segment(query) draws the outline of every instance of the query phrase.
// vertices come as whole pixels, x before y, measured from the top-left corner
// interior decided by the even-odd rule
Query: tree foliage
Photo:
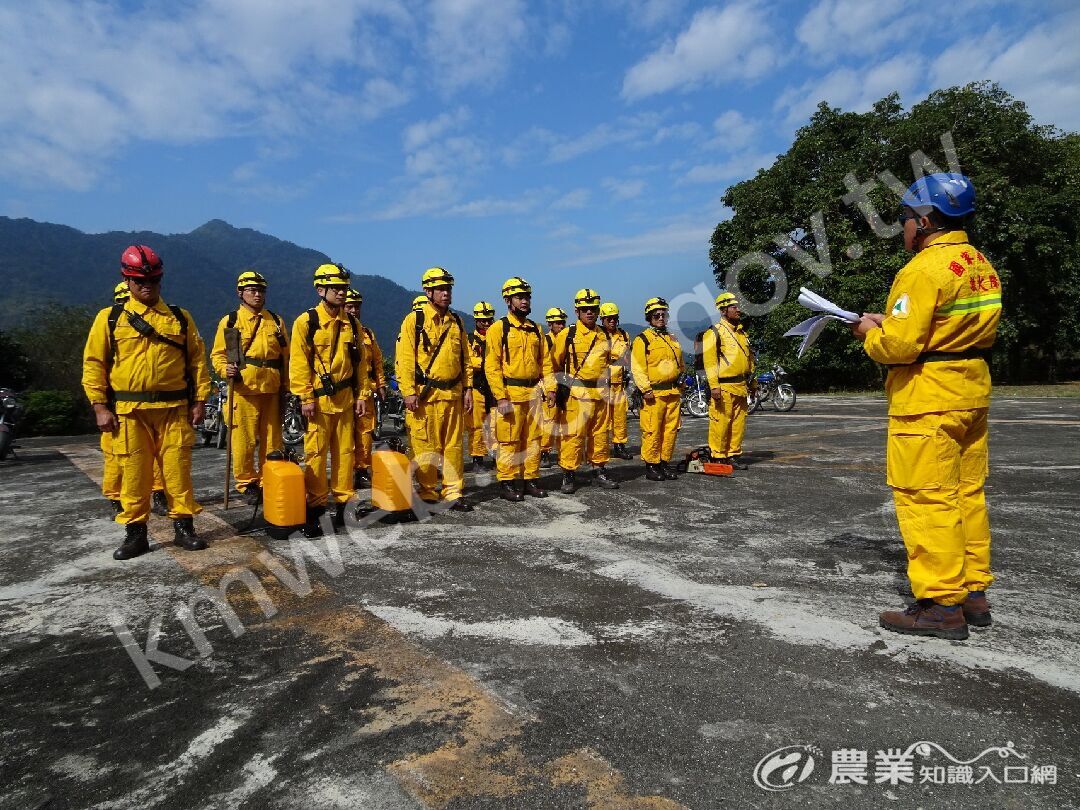
[[[983,82],[937,91],[905,113],[895,94],[878,101],[868,113],[850,113],[822,104],[785,154],[755,177],[729,188],[723,200],[735,215],[715,228],[709,255],[719,283],[729,282],[729,268],[748,252],[761,251],[773,267],[752,266],[740,273],[737,287],[753,301],[763,302],[775,293],[779,278],[787,278],[787,296],[767,315],[752,320],[751,329],[770,359],[781,361],[807,388],[859,387],[878,383],[883,373],[842,329],[831,327],[802,359],[795,359],[798,342],[781,334],[809,314],[794,302],[799,286],[808,286],[852,310],[882,311],[894,275],[907,262],[900,235],[879,235],[896,223],[899,195],[920,173],[950,169],[945,147],[951,140],[962,171],[973,179],[977,190],[977,212],[969,237],[994,264],[1002,278],[1004,311],[993,362],[994,378],[1003,381],[1053,381],[1077,372],[1080,359],[1080,260],[1077,249],[1080,232],[1080,136],[1033,124],[1024,104],[993,83]],[[876,231],[851,188],[874,181],[863,190],[881,218]],[[778,234],[795,244],[786,250],[776,243]],[[813,273],[815,260],[827,275]],[[819,211],[821,228],[812,225]]]

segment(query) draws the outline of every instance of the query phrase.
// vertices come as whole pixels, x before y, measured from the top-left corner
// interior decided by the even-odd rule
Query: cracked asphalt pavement
[[[387,808],[1046,807],[1080,807],[1080,624],[1074,611],[1080,565],[1080,399],[999,399],[991,408],[991,476],[987,487],[994,543],[993,628],[961,642],[905,637],[879,629],[876,615],[909,599],[903,550],[884,477],[885,405],[880,398],[804,397],[788,414],[754,413],[746,431],[749,469],[728,480],[688,474],[673,482],[647,483],[640,461],[613,463],[615,493],[584,485],[577,494],[511,504],[495,498],[489,477],[467,476],[478,509],[395,526],[356,524],[318,541],[269,539],[248,506],[221,509],[224,451],[199,447],[193,455],[197,496],[206,509],[195,523],[212,548],[191,554],[173,547],[168,521],[152,518],[153,553],[123,564],[110,558],[122,535],[99,491],[101,456],[92,437],[22,440],[17,459],[0,464],[0,808],[342,807]],[[682,451],[705,442],[706,420],[685,419],[678,445]]]

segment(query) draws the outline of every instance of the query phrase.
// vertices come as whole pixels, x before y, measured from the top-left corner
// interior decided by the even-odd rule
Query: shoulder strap
[[[117,350],[115,338],[115,331],[117,323],[125,307],[124,303],[117,303],[112,306],[107,320],[109,333],[109,340],[111,349],[110,356],[111,360],[110,365],[114,364],[117,357]]]
[[[227,317],[225,329],[230,329],[235,328],[237,322],[238,316],[238,310],[232,310]]]
[[[508,316],[504,316],[501,320],[502,328],[502,345],[503,359],[508,362],[509,360],[509,352],[508,337],[511,326],[511,323]]]
[[[643,344],[646,356],[648,355],[650,348],[650,342],[647,336],[646,332],[641,332],[634,340],[641,340]]]
[[[281,318],[277,314],[270,310],[266,310],[273,320],[275,324],[276,328],[275,336],[280,348],[284,348],[287,343],[283,334],[283,326]]]
[[[169,308],[180,324],[181,334],[186,337],[188,329],[188,320],[180,307],[176,305],[169,305]]]
[[[424,330],[425,320],[425,311],[421,309],[416,311],[414,325],[414,357],[418,350],[421,339],[424,341],[425,349],[430,351],[431,346],[430,341]]]
[[[308,319],[308,326],[307,341],[309,348],[309,364],[313,373],[315,372],[315,355],[314,336],[319,327],[319,320],[318,313],[316,308],[312,308],[307,311]]]
[[[576,324],[569,326],[567,337],[567,346],[568,350],[564,362],[564,367],[562,370],[568,370],[566,367],[571,361],[572,356],[573,363],[576,364],[576,349],[574,342],[576,335]]]

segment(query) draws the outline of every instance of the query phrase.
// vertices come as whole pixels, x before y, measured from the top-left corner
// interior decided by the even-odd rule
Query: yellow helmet
[[[326,263],[317,267],[314,272],[314,286],[343,286],[348,287],[350,283],[350,273],[340,264]]]
[[[486,301],[478,301],[473,309],[473,317],[481,319],[493,319],[495,314],[495,310],[492,304]]]
[[[645,303],[644,314],[646,318],[653,312],[663,309],[668,309],[668,303],[663,297],[652,297]]]
[[[411,307],[413,311],[421,310],[426,302],[427,304],[427,296],[423,294],[414,297]]]
[[[130,299],[130,291],[126,281],[121,281],[114,287],[113,294],[113,300],[115,304],[123,303]]]
[[[735,295],[729,292],[721,292],[715,300],[715,305],[718,310],[721,310],[733,305],[737,305],[738,301]]]
[[[531,294],[532,290],[531,285],[524,279],[520,277],[511,277],[505,282],[502,288],[502,297],[506,298],[514,295]]]
[[[560,321],[565,322],[568,318],[567,312],[557,307],[552,307],[546,313],[546,321],[549,323]]]
[[[599,306],[601,301],[600,295],[596,291],[589,288],[585,288],[578,291],[575,295],[574,303],[576,308],[585,307]]]
[[[363,297],[361,293],[355,289],[349,288],[346,293],[345,300],[346,303],[352,303],[363,304]]]
[[[246,287],[256,287],[266,289],[267,283],[265,277],[256,271],[252,270],[246,270],[239,275],[237,279],[237,289],[240,290]]]
[[[443,287],[452,287],[454,283],[454,277],[446,269],[439,267],[432,267],[425,271],[422,277],[422,289],[433,289]]]
[[[619,317],[619,311],[618,307],[615,303],[609,302],[601,305],[599,312],[599,317],[603,318],[612,317]]]

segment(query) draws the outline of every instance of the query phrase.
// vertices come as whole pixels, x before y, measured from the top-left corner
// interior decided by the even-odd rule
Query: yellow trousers
[[[119,460],[112,450],[112,441],[113,435],[110,431],[101,434],[100,445],[104,459],[104,466],[102,484],[102,493],[108,500],[120,500],[123,476],[121,464]],[[153,491],[164,491],[165,487],[164,480],[159,461],[155,458],[153,464]]]
[[[539,412],[537,416],[539,420],[540,440],[540,451],[545,452],[559,452],[561,443],[562,423],[561,415],[555,405],[548,405],[545,398],[539,406]]]
[[[440,498],[445,501],[454,501],[461,497],[463,485],[463,406],[459,396],[451,399],[420,402],[415,412],[407,412],[407,424],[416,466],[415,478],[419,495],[424,500],[433,501]],[[442,468],[442,488],[441,495],[436,491],[440,464]]]
[[[710,396],[709,405],[709,433],[708,437],[710,452],[713,457],[729,458],[741,454],[747,414],[747,396],[734,394],[722,390],[720,402]]]
[[[376,399],[373,394],[367,400],[367,409],[363,417],[355,417],[354,434],[355,443],[354,456],[354,468],[359,469],[369,469],[371,465],[371,457],[376,419],[375,417]]]
[[[327,505],[332,491],[334,503],[346,503],[353,494],[354,412],[351,408],[337,413],[326,413],[320,408],[308,422],[304,440],[305,462],[305,483],[307,503],[311,507]],[[327,459],[330,455],[330,477],[328,486],[327,473]]]
[[[984,490],[988,466],[987,408],[907,416],[894,416],[889,419],[887,454],[888,483],[893,490],[897,519],[907,552],[909,580],[917,599],[928,598],[946,606],[964,602],[969,591],[983,591],[995,580],[990,570],[990,532]]]
[[[627,424],[628,400],[625,384],[620,383],[611,385],[608,396],[611,412],[611,419],[612,441],[617,444],[626,444],[628,440]]]
[[[541,435],[541,406],[536,401],[512,403],[512,412],[506,415],[496,412],[495,421],[495,438],[499,445],[497,459],[497,480],[506,481],[522,478],[532,480],[539,479]]]
[[[234,392],[231,407],[232,419],[229,425],[232,460],[232,470],[237,491],[243,492],[252,484],[259,484],[261,472],[265,464],[267,453],[282,449],[280,402],[280,393],[244,394]],[[255,465],[256,451],[258,456],[258,473]],[[228,419],[229,409],[224,415]]]
[[[672,394],[655,394],[654,403],[643,402],[640,413],[641,445],[641,456],[644,461],[651,464],[670,461],[673,454],[678,431],[681,423],[680,403],[681,399],[679,392]]]
[[[610,458],[610,406],[605,399],[577,399],[570,397],[566,404],[564,420],[564,432],[559,453],[559,464],[564,470],[571,471],[576,470],[586,459],[594,466],[603,466]]]
[[[481,457],[486,456],[492,443],[492,438],[490,434],[492,421],[489,413],[485,408],[485,400],[484,395],[473,389],[473,410],[466,420],[467,441],[469,448],[469,452],[472,457]]]
[[[168,516],[173,519],[193,516],[203,510],[195,501],[191,476],[191,453],[195,438],[188,408],[185,404],[167,408],[143,408],[118,416],[119,428],[111,437],[111,448],[119,462],[122,477],[120,499],[123,509],[115,520],[123,524],[148,522],[154,479],[154,463],[160,464],[168,505]]]

